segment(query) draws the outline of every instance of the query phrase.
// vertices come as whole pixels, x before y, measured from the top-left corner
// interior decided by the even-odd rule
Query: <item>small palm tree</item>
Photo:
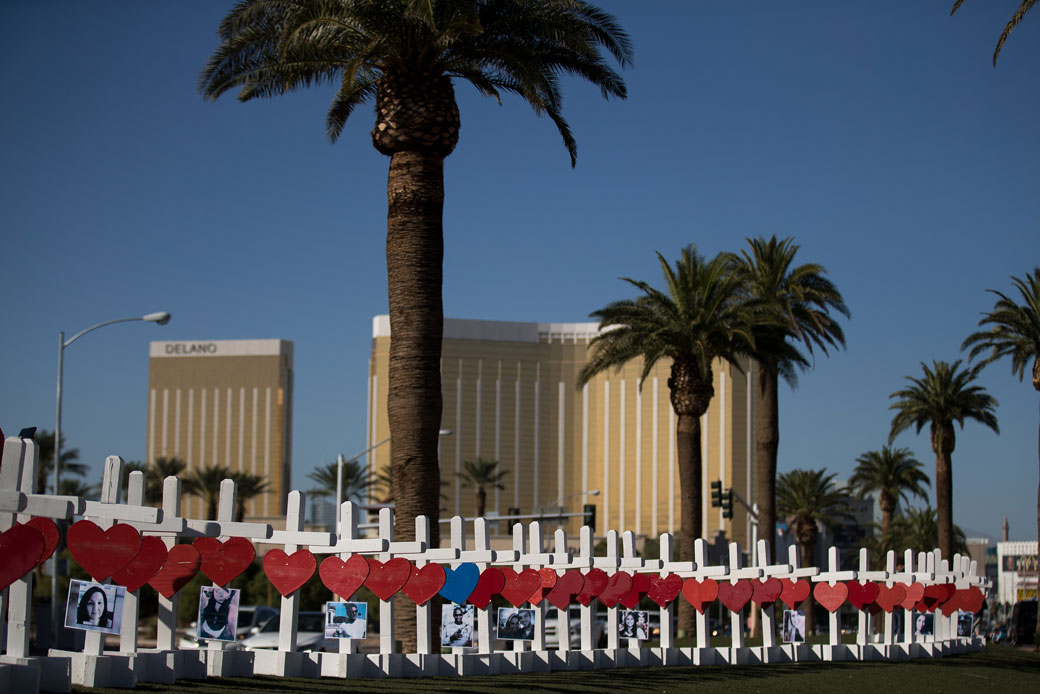
[[[793,390],[797,385],[797,371],[810,367],[810,361],[799,348],[803,347],[811,358],[815,347],[826,356],[830,347],[845,346],[844,333],[831,312],[849,317],[849,312],[840,293],[826,276],[826,268],[814,263],[795,265],[795,256],[799,248],[790,237],[779,241],[775,235],[769,239],[746,239],[749,246],[736,260],[735,270],[741,278],[747,295],[759,303],[759,311],[754,327],[756,351],[752,355],[759,365],[754,420],[756,494],[760,536],[773,541],[776,527],[775,491],[779,433],[779,377],[783,378]]]
[[[478,457],[476,461],[468,460],[463,462],[462,472],[456,473],[461,481],[461,485],[466,488],[474,488],[476,492],[476,517],[484,517],[486,508],[487,488],[502,490],[506,487],[501,482],[510,471],[498,469],[498,461],[485,459]]]
[[[36,485],[36,493],[44,493],[49,489],[48,485],[51,481],[54,463],[54,433],[43,430],[37,430],[33,437],[38,447],[38,461]],[[79,462],[79,452],[77,448],[67,448],[64,435],[62,441],[61,465],[60,474],[71,474],[84,477],[89,469],[87,465]]]
[[[232,478],[232,474],[229,468],[215,464],[193,469],[187,478],[193,486],[195,495],[200,497],[205,508],[205,517],[209,520],[216,520],[219,502],[220,486],[223,480]]]
[[[820,526],[834,529],[843,525],[850,519],[847,490],[834,485],[834,474],[827,475],[825,470],[807,470],[797,469],[780,475],[777,480],[777,513],[786,519],[789,531],[793,533],[800,550],[800,560],[803,566],[813,566]],[[815,632],[814,602],[811,596],[805,602],[807,635]]]
[[[59,482],[59,495],[64,496],[74,496],[81,497],[85,499],[97,499],[99,492],[99,485],[89,485],[85,482],[81,480],[72,478],[62,478]]]
[[[365,466],[357,460],[346,460],[342,466],[342,494],[341,499],[359,502],[365,499],[375,482]],[[306,493],[311,496],[336,498],[336,486],[338,474],[338,462],[334,461],[318,467],[308,474],[307,478],[319,485]]]
[[[923,509],[909,508],[905,513],[895,517],[890,529],[883,537],[883,542],[886,548],[900,551],[911,549],[916,553],[932,551],[938,544],[938,531],[937,512],[929,506]],[[968,554],[966,538],[959,526],[953,525],[954,551],[964,555]]]
[[[872,492],[878,492],[878,500],[882,513],[880,532],[883,538],[889,532],[896,507],[900,500],[907,502],[910,494],[927,500],[927,494],[922,485],[926,486],[930,484],[930,480],[923,470],[923,463],[915,459],[909,449],[905,448],[894,449],[884,445],[880,451],[869,451],[856,458],[857,465],[848,483],[850,490],[862,498]]]
[[[674,269],[657,253],[667,288],[663,291],[654,288],[645,282],[621,278],[642,292],[637,298],[616,301],[590,315],[600,320],[599,333],[590,343],[591,357],[578,375],[578,387],[583,386],[600,372],[620,368],[633,359],[642,358],[641,385],[659,360],[670,361],[669,387],[671,403],[676,416],[676,453],[680,482],[680,555],[683,561],[693,561],[694,540],[701,537],[702,470],[700,418],[707,410],[714,394],[713,371],[715,360],[722,360],[740,368],[738,357],[752,352],[754,343],[751,332],[753,305],[741,295],[741,281],[732,271],[732,255],[720,254],[708,262],[691,246],[684,248]],[[680,603],[679,628],[689,630],[693,628],[693,611],[687,603]]]
[[[167,477],[177,477],[181,479],[181,494],[198,494],[199,490],[193,478],[184,475],[187,466],[185,462],[175,457],[159,457],[152,463],[148,465],[145,471],[145,495],[146,503],[153,505],[161,504],[165,481]]]
[[[984,366],[1001,358],[1010,357],[1012,374],[1018,376],[1021,383],[1031,360],[1032,364],[1031,378],[1034,389],[1040,394],[1040,267],[1034,267],[1033,271],[1022,279],[1013,276],[1010,280],[1020,295],[1021,303],[1017,303],[1003,293],[993,290],[987,290],[998,297],[993,310],[985,315],[979,322],[979,326],[987,328],[969,336],[962,345],[962,349],[970,348],[969,358],[973,360],[981,356],[980,366]],[[1040,621],[1038,621],[1035,643],[1040,645]],[[1038,533],[1040,533],[1040,508],[1038,508]]]
[[[1037,4],[1037,0],[1021,0],[1021,4],[1006,25],[1000,36],[996,45],[993,57],[993,64],[996,66],[1000,51],[1010,34],[1018,25],[1022,20],[1027,12]],[[960,7],[965,0],[956,0],[950,12],[951,17]]]
[[[892,420],[889,441],[890,445],[899,433],[913,426],[918,434],[928,424],[932,449],[936,456],[936,500],[939,529],[938,545],[945,559],[952,559],[954,546],[953,531],[952,456],[955,445],[955,423],[963,427],[966,418],[977,421],[1000,433],[994,410],[998,403],[982,386],[972,385],[978,374],[979,368],[959,369],[960,360],[951,364],[936,360],[931,368],[922,363],[923,378],[906,377],[912,385],[889,396],[896,401],[888,408],[896,412]]]
[[[235,495],[236,499],[234,517],[235,521],[241,522],[244,517],[247,502],[269,491],[269,483],[263,477],[249,473],[241,472],[234,472],[229,476],[235,483]]]

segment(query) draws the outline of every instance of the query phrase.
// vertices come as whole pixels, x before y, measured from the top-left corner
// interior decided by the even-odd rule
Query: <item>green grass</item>
[[[767,692],[825,693],[872,692],[920,694],[930,692],[949,694],[997,691],[1020,692],[1036,691],[1040,682],[1040,653],[992,645],[982,652],[941,658],[897,662],[772,664],[751,666],[661,667],[482,677],[434,677],[421,679],[303,679],[266,677],[246,678],[217,678],[200,681],[183,681],[172,687],[146,683],[138,685],[136,692],[170,692],[188,694],[235,694],[258,691],[274,694],[302,693],[313,694],[352,692],[494,693],[543,692],[554,694],[684,692],[732,694]],[[77,692],[101,694],[127,691],[73,688]]]

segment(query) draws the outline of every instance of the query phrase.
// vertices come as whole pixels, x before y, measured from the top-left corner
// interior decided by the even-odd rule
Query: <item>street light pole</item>
[[[53,492],[56,496],[59,492],[60,473],[62,398],[63,372],[63,357],[65,348],[84,335],[97,329],[116,323],[136,321],[154,322],[160,325],[165,325],[171,320],[170,312],[154,312],[142,316],[109,320],[89,327],[77,333],[66,341],[64,331],[59,332],[57,380],[56,395],[56,414],[54,435],[53,482]],[[56,645],[59,621],[57,612],[58,596],[58,552],[52,554],[51,589],[51,609],[52,639]]]

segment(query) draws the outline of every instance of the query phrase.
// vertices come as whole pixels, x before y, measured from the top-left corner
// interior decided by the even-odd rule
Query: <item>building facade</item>
[[[262,477],[268,484],[267,491],[246,504],[245,517],[258,519],[284,517],[291,476],[291,444],[293,376],[293,343],[283,339],[150,343],[147,450],[148,464],[161,457],[181,459],[189,472],[201,467],[216,465]],[[201,498],[186,496],[181,511],[190,517],[201,518],[205,512]]]
[[[489,490],[486,516],[507,515],[511,508],[525,514],[581,511],[584,503],[596,506],[596,535],[603,535],[607,529],[629,530],[651,537],[680,530],[680,487],[675,448],[675,420],[667,385],[670,363],[658,363],[644,381],[640,381],[641,362],[634,361],[617,372],[602,373],[581,389],[576,386],[578,373],[587,361],[590,340],[598,333],[598,323],[527,323],[445,319],[441,369],[443,400],[442,427],[453,433],[440,439],[443,516],[475,514],[475,493],[462,487],[458,475],[465,460],[494,459],[507,472],[503,490]],[[702,421],[702,496],[704,536],[709,537],[724,529],[727,537],[747,545],[751,532],[748,513],[734,502],[734,519],[723,519],[721,509],[710,508],[710,481],[718,479],[750,502],[754,497],[751,365],[741,370],[719,361],[714,368],[715,397]],[[390,327],[387,315],[374,317],[368,389],[368,438],[370,446],[389,437],[386,403]],[[368,453],[373,473],[389,465],[391,442]],[[566,527],[577,529],[581,519],[572,517]],[[497,527],[499,533],[509,532],[504,523]]]

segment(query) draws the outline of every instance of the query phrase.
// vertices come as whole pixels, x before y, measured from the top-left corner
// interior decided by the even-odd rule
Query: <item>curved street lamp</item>
[[[153,322],[159,325],[165,325],[171,320],[171,313],[163,311],[150,313],[143,316],[116,319],[103,322],[89,327],[77,333],[66,341],[64,331],[59,332],[59,341],[56,398],[56,417],[54,435],[53,483],[55,496],[59,493],[61,441],[62,393],[63,375],[63,356],[65,348],[84,335],[97,329],[116,323],[138,321]],[[52,637],[56,645],[58,632],[57,597],[58,552],[55,552],[52,559],[52,611]]]

